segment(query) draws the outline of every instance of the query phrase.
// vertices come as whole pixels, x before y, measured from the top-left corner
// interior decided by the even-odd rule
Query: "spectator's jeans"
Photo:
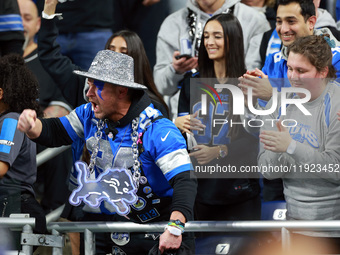
[[[80,67],[85,70],[88,70],[97,52],[104,49],[107,39],[112,35],[112,31],[109,29],[101,29],[89,32],[69,33],[60,34],[57,38],[57,42],[61,47],[61,54],[68,56],[72,60],[74,64]]]

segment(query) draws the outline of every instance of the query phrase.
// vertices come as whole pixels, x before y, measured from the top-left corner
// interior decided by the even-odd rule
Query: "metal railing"
[[[22,229],[22,250],[21,252],[15,251],[16,254],[32,254],[33,252],[33,246],[27,243],[26,242],[25,235],[28,234],[28,235],[33,233],[33,228],[35,225],[35,218],[24,217],[23,213],[21,217],[19,213],[17,217],[0,217],[0,227],[3,228],[7,228],[11,230],[12,231],[21,231]],[[12,254],[9,250],[6,254],[7,255]],[[7,240],[8,242],[11,240]],[[2,238],[4,238],[3,235]]]
[[[285,251],[289,250],[291,242],[290,235],[291,231],[340,231],[340,221],[217,221],[194,221],[186,223],[185,232],[267,232],[281,231],[282,249]],[[90,255],[95,254],[95,250],[94,233],[99,232],[163,232],[166,222],[162,223],[148,224],[140,224],[125,222],[120,223],[104,222],[52,222],[48,225],[48,229],[59,235],[68,232],[84,232],[85,255]],[[56,250],[57,253],[52,253],[56,255],[62,254],[60,250]]]
[[[95,254],[95,244],[94,233],[101,232],[143,232],[148,233],[163,232],[166,222],[155,223],[151,224],[139,224],[128,222],[50,222],[47,226],[48,230],[51,231],[52,235],[33,234],[32,228],[34,227],[35,222],[34,218],[17,217],[13,218],[0,218],[0,227],[5,227],[14,230],[18,230],[23,229],[21,240],[22,248],[20,254],[33,255],[33,246],[48,246],[53,248],[52,251],[53,255],[63,255],[64,240],[63,235],[69,232],[79,232],[84,233],[84,250],[86,255],[90,255]],[[293,231],[340,231],[340,221],[192,221],[186,223],[185,232],[224,232],[228,233],[239,232],[281,232],[282,248],[284,252],[290,250],[291,240],[290,233]],[[54,213],[47,215],[52,220],[57,220],[63,207],[59,207]]]
[[[7,228],[9,228],[17,230],[21,230],[25,225],[29,225],[34,227],[35,223],[35,218],[21,217],[0,217],[0,227]]]
[[[46,235],[33,235],[33,229],[35,225],[35,218],[30,218],[24,214],[17,214],[15,215],[11,215],[11,217],[0,217],[0,229],[9,229],[12,231],[22,231],[21,237],[22,251],[6,251],[5,255],[16,254],[33,254],[33,243],[43,244],[42,245],[46,244]],[[36,156],[37,166],[39,166],[71,147],[72,146],[63,146],[56,148],[48,148],[41,152]],[[64,207],[64,205],[49,213],[46,217],[46,222],[48,223],[59,219]],[[1,238],[5,237],[0,237]]]
[[[84,233],[85,254],[90,255],[95,254],[95,248],[94,233],[99,232],[163,232],[166,222],[162,223],[148,224],[139,224],[126,222],[122,223],[118,222],[114,223],[110,222],[55,222],[60,216],[64,206],[62,206],[57,209],[46,216],[47,222],[47,228],[51,231],[52,235],[34,235],[32,229],[35,223],[35,218],[0,218],[0,227],[5,227],[13,229],[23,229],[21,241],[22,245],[22,254],[31,255],[33,252],[33,245],[50,246],[54,255],[62,255],[64,241],[63,234],[70,232],[80,232]],[[291,231],[340,231],[340,221],[217,221],[194,221],[186,223],[185,232],[272,232],[276,231],[281,232],[282,246],[283,251],[289,250],[291,242],[290,235]],[[71,146],[64,146],[57,148],[49,148],[37,155],[37,165],[40,165],[62,152]]]
[[[66,150],[71,147],[69,144],[68,146],[64,146],[53,148],[48,148],[44,150],[38,154],[37,153],[36,159],[37,163],[37,167],[38,167],[49,160]]]

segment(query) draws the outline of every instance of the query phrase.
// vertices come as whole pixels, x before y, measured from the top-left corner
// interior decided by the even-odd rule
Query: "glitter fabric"
[[[147,89],[147,87],[143,85],[134,82],[134,63],[133,58],[127,55],[108,50],[103,50],[98,52],[91,65],[88,72],[81,71],[75,70],[74,73],[78,75],[83,76],[108,83],[119,85],[135,89]]]

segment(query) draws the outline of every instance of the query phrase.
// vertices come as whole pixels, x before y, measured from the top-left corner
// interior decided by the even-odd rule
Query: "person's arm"
[[[173,220],[180,219],[175,215],[181,215],[185,218],[182,218],[182,222],[186,222],[193,219],[193,213],[194,199],[191,199],[196,196],[197,182],[196,178],[192,174],[192,177],[188,168],[188,171],[181,172],[173,177],[169,182],[173,189],[174,190],[173,195],[171,209],[171,214],[170,219]]]
[[[267,168],[271,166],[277,166],[284,165],[285,163],[284,156],[283,158],[282,153],[274,152],[270,150],[266,150],[264,146],[266,145],[262,142],[260,142],[258,158],[258,165],[259,169],[264,177],[267,179],[275,179],[283,177],[286,174],[282,171],[266,171]],[[266,131],[277,131],[276,125],[275,121],[264,121],[264,123],[262,127],[261,128],[261,132]],[[263,119],[276,120],[278,115],[278,111],[274,112],[268,116],[263,116]],[[273,104],[270,100],[268,104],[269,105]]]
[[[0,121],[0,127],[2,136],[1,140],[5,142],[1,145],[0,152],[0,179],[3,178],[10,169],[10,167],[17,158],[20,157],[21,149],[25,139],[25,134],[16,129],[18,121],[18,114],[11,112],[2,117]]]
[[[177,128],[179,128],[181,132],[191,133],[192,134],[191,130],[198,130],[202,131],[204,127],[206,126],[202,124],[200,120],[196,118],[198,116],[198,112],[196,112],[190,115],[190,80],[192,77],[191,71],[190,73],[187,73],[182,81],[180,81],[181,89],[178,102],[178,116],[175,120],[175,124]]]
[[[154,68],[154,75],[155,83],[160,93],[164,95],[171,95],[175,94],[178,89],[178,83],[183,77],[186,71],[189,71],[193,68],[197,67],[197,58],[193,58],[189,59],[182,58],[178,60],[174,57],[177,55],[180,55],[179,51],[175,51],[171,50],[171,46],[166,43],[163,38],[158,37],[156,49],[157,55],[156,60],[156,64]]]
[[[332,112],[329,117],[330,121],[325,139],[324,149],[321,151],[318,150],[309,145],[303,144],[299,142],[296,142],[296,147],[294,153],[291,154],[291,156],[295,161],[302,171],[312,175],[317,178],[327,178],[335,180],[340,180],[340,142],[339,144],[340,136],[340,126],[336,117],[336,109],[332,109]],[[315,166],[315,171],[310,170]]]
[[[73,142],[71,138],[64,127],[59,118],[55,118],[41,119],[37,118],[35,110],[25,109],[22,113],[19,118],[17,126],[17,130],[24,132],[33,141],[45,146],[50,147],[58,147],[64,145],[68,145]]]
[[[56,39],[58,35],[58,29],[56,25],[56,16],[52,19],[42,18],[40,30],[38,36],[38,47],[39,59],[45,69],[53,79],[60,89],[65,98],[71,105],[74,108],[86,102],[83,96],[83,90],[85,83],[85,78],[74,74],[73,71],[79,69],[79,67],[75,66],[70,59],[60,54],[60,46],[57,44]],[[48,15],[54,15],[57,2],[57,0],[45,0],[44,12]]]
[[[193,135],[192,130],[194,130],[203,131],[206,126],[198,119],[196,118],[198,114],[198,112],[195,113],[190,115],[186,115],[178,117],[175,120],[175,124],[178,129],[183,133],[188,133]]]
[[[190,171],[186,171],[178,174],[172,178],[169,182],[172,187],[174,191],[172,200],[170,220],[180,220],[183,224],[190,220],[193,220],[193,208],[196,195],[197,191],[197,181],[195,177],[190,175]],[[167,229],[160,237],[159,245],[159,249],[162,254],[164,250],[170,249],[174,249],[179,248],[182,241],[182,235],[178,236],[172,235]]]
[[[42,129],[42,125],[41,120],[37,118],[37,115],[35,111],[30,109],[25,109],[21,114],[18,121],[17,128],[20,131],[26,133],[26,134],[30,139],[34,139],[40,136]]]
[[[7,172],[9,168],[9,164],[6,162],[0,161],[0,179],[4,177]]]
[[[159,2],[161,1],[159,0],[143,0],[142,3],[144,6],[150,6]]]
[[[56,12],[56,7],[58,3],[58,0],[45,0],[44,9],[43,11],[48,15],[54,15]]]
[[[248,87],[252,89],[252,93],[253,99],[259,99],[267,101],[269,101],[272,96],[272,89],[273,89],[271,85],[267,75],[265,75],[262,71],[257,68],[255,70],[251,71],[249,71],[241,77],[239,79],[240,83],[239,86],[243,91],[246,96],[248,93]]]
[[[178,60],[174,59],[176,55],[180,55],[179,51],[180,47],[179,43],[180,39],[179,37],[180,31],[175,22],[174,19],[182,19],[182,13],[178,13],[178,17],[169,16],[163,23],[161,27],[157,37],[156,52],[156,63],[154,69],[154,78],[157,88],[162,95],[172,95],[176,93],[178,89],[178,82],[182,79],[185,72],[188,71],[197,66],[197,57],[192,57],[191,59],[187,59],[183,58]],[[178,31],[178,33],[173,33],[173,31]]]
[[[233,159],[239,157],[240,154],[248,155],[255,150],[257,150],[258,144],[258,140],[255,136],[245,133],[243,136],[227,145],[213,146],[201,145],[197,145],[192,149],[196,150],[188,155],[195,157],[198,163],[202,165],[207,164],[213,160],[219,158],[221,148],[226,154],[224,161],[228,162],[228,161]]]
[[[336,79],[339,83],[340,79],[340,47],[338,46],[334,48],[332,48],[333,57],[332,59],[332,63],[336,70],[336,74],[337,78]]]
[[[170,120],[164,118],[154,122],[147,130],[144,134],[143,138],[153,149],[149,151],[150,155],[153,159],[164,175],[165,178],[173,189],[172,201],[170,209],[170,220],[179,220],[183,223],[193,219],[193,205],[195,200],[197,184],[195,179],[190,175],[192,168],[190,158],[186,149],[186,143],[180,132]],[[180,247],[182,239],[180,228],[177,228],[178,235],[171,234],[168,229],[160,236],[159,248],[162,252],[166,249],[175,249]]]
[[[322,105],[319,106],[320,112],[325,115],[322,119],[321,115],[311,117],[315,122],[312,128],[322,128],[321,135],[324,137],[317,137],[312,130],[308,134],[308,143],[302,143],[298,141],[292,141],[292,139],[283,133],[288,133],[286,128],[277,126],[276,130],[265,133],[267,142],[261,143],[262,144],[266,144],[262,147],[270,154],[280,155],[278,158],[279,163],[286,162],[292,163],[297,166],[293,168],[288,165],[289,170],[294,173],[296,172],[301,175],[306,174],[311,178],[327,178],[335,180],[340,180],[340,143],[338,142],[340,138],[340,126],[337,119],[337,109],[339,109],[340,105],[337,100],[339,94],[328,92],[334,96],[329,100],[330,109]],[[288,147],[291,147],[289,152]],[[273,177],[276,174],[272,173]],[[329,83],[327,86],[331,86]],[[293,116],[289,116],[291,119]],[[324,123],[321,125],[318,123]]]

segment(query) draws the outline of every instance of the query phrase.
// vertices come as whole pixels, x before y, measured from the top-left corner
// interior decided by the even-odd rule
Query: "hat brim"
[[[143,90],[147,90],[147,87],[144,85],[128,81],[124,80],[112,79],[103,79],[103,78],[93,74],[91,74],[87,72],[76,70],[74,70],[73,73],[75,73],[75,74],[96,80],[98,80],[106,83],[110,83],[116,85],[118,85],[134,89]]]

